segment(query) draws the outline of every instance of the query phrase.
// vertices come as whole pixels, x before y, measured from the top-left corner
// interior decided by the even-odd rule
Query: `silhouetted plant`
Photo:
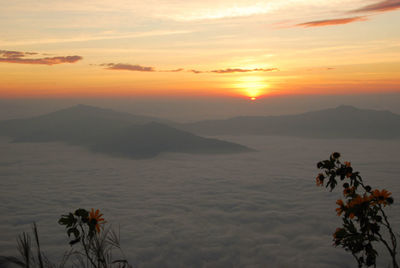
[[[103,268],[113,267],[115,265],[119,267],[130,267],[119,244],[119,236],[113,231],[109,229],[105,229],[103,225],[105,222],[99,210],[92,209],[90,212],[81,208],[72,213],[62,216],[59,220],[59,224],[65,225],[69,237],[73,236],[69,243],[72,246],[77,245],[81,245],[81,249],[73,251],[71,255],[81,256],[85,256],[85,258],[77,258],[80,266],[86,267]],[[115,260],[113,258],[113,249],[118,249],[123,258]]]
[[[104,268],[113,268],[111,267],[127,268],[131,267],[126,259],[123,251],[120,246],[119,234],[109,228],[104,228],[104,220],[99,210],[92,209],[90,212],[81,208],[60,217],[58,223],[65,226],[67,234],[70,239],[69,243],[72,249],[65,253],[60,263],[56,265],[50,262],[41,251],[38,232],[35,222],[33,225],[33,233],[35,238],[36,250],[36,255],[32,250],[33,247],[30,235],[25,232],[17,238],[18,247],[22,260],[14,257],[0,257],[0,267],[10,262],[25,268],[62,268],[66,266],[73,267]],[[118,259],[114,259],[114,250],[118,250]]]
[[[343,247],[347,252],[349,250],[358,263],[358,267],[367,266],[376,266],[376,259],[378,254],[375,248],[375,243],[382,243],[391,256],[393,268],[399,268],[396,257],[397,240],[384,209],[393,204],[393,199],[390,192],[386,190],[372,189],[369,185],[365,185],[359,173],[353,170],[350,162],[341,162],[339,153],[335,152],[326,160],[317,163],[317,167],[324,172],[317,174],[316,181],[317,186],[322,186],[324,185],[332,191],[338,184],[338,182],[342,183],[344,200],[340,199],[335,203],[339,206],[336,210],[338,216],[342,216],[343,225],[335,230],[333,237],[334,245]],[[385,232],[389,238],[385,237]]]
[[[57,267],[51,263],[41,251],[39,237],[37,227],[34,222],[32,226],[32,230],[34,237],[34,243],[32,243],[31,236],[27,233],[23,232],[22,234],[17,237],[17,248],[21,256],[21,260],[15,257],[0,257],[0,267],[7,266],[7,263],[12,263],[18,266],[28,268],[36,268],[53,267]],[[62,268],[64,263],[60,263],[58,267]],[[33,251],[34,247],[36,248],[36,252]]]

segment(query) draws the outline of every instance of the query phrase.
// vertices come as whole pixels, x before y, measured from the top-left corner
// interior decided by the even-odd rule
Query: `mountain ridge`
[[[112,110],[83,105],[75,106],[32,118],[0,121],[0,135],[12,137],[14,142],[63,142],[67,144],[82,146],[92,151],[133,158],[150,158],[164,152],[203,153],[217,154],[247,152],[254,150],[235,143],[214,139],[206,138],[181,130],[176,129],[166,124],[163,119],[143,116],[136,116],[129,114],[116,112]]]
[[[360,109],[353,106],[346,105],[342,105],[335,108],[307,112],[302,114],[270,116],[239,116],[226,119],[214,120],[207,120],[177,125],[178,128],[198,134],[209,135],[280,135],[319,138],[366,138],[381,139],[400,138],[400,116],[389,111],[383,110]]]

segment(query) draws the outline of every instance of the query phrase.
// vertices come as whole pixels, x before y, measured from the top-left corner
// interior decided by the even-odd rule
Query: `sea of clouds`
[[[101,209],[108,223],[121,231],[122,246],[131,263],[140,267],[298,267],[356,267],[355,263],[350,254],[341,249],[332,246],[332,234],[341,221],[335,214],[335,202],[341,195],[341,188],[331,193],[315,185],[316,163],[320,160],[325,159],[334,151],[342,152],[343,160],[350,160],[369,185],[389,189],[393,194],[395,203],[388,211],[396,231],[400,231],[400,156],[400,143],[396,141],[307,139],[280,137],[247,136],[243,137],[220,137],[255,148],[258,152],[227,155],[211,155],[163,154],[153,159],[133,160],[92,153],[80,148],[56,143],[12,143],[6,138],[0,138],[0,255],[16,255],[16,236],[24,231],[30,231],[30,225],[34,220],[38,225],[43,249],[52,260],[57,261],[65,250],[69,249],[67,237],[62,226],[56,224],[59,216],[80,207]],[[387,267],[389,262],[387,255],[381,250],[379,267]]]

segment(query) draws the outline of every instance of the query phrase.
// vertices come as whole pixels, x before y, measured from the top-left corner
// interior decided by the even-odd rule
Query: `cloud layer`
[[[306,27],[317,27],[333,25],[347,24],[349,23],[361,21],[365,21],[368,19],[364,16],[359,16],[355,17],[343,18],[335,19],[331,19],[312,21],[298,24],[295,26]]]
[[[28,58],[30,56],[39,54],[35,52],[26,52],[14,51],[0,50],[0,62],[7,63],[30,64],[48,65],[52,65],[66,63],[74,63],[78,61],[84,59],[80,56],[59,56],[55,57],[33,58]]]
[[[374,185],[390,189],[395,197],[400,195],[398,176],[400,172],[399,142],[389,141],[376,143],[369,140],[322,140],[276,137],[252,137],[234,137],[235,141],[258,149],[257,153],[219,156],[206,155],[166,154],[151,160],[130,160],[89,153],[85,150],[56,143],[33,144],[29,143],[10,143],[0,140],[0,182],[0,211],[2,218],[0,225],[0,252],[4,255],[17,254],[15,237],[22,232],[30,230],[32,221],[37,222],[41,235],[41,242],[49,256],[56,259],[69,249],[68,238],[57,222],[58,216],[79,207],[101,209],[108,223],[121,228],[121,245],[134,267],[206,267],[213,268],[236,267],[331,268],[355,267],[356,263],[348,252],[332,246],[332,234],[341,221],[335,214],[335,202],[341,191],[331,193],[315,186],[316,162],[330,154],[333,147],[342,153],[346,160],[352,160],[353,166],[358,166],[363,175]],[[396,202],[389,212],[395,229],[399,230],[400,218],[399,207]],[[388,257],[380,252],[378,267],[387,267]]]

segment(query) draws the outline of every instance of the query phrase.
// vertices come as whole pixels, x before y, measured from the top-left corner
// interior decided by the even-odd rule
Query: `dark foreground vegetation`
[[[0,267],[6,267],[11,264],[26,268],[54,268],[75,267],[108,268],[114,267],[123,268],[128,268],[132,267],[128,262],[120,245],[120,238],[118,233],[111,229],[104,226],[105,222],[99,210],[92,209],[90,212],[81,208],[60,217],[58,224],[66,227],[66,233],[69,238],[70,249],[66,251],[62,259],[59,263],[52,263],[41,250],[39,236],[37,227],[35,223],[33,225],[33,238],[27,233],[22,233],[17,239],[17,247],[20,254],[20,258],[12,257],[0,257]]]
[[[316,178],[316,182],[319,187],[324,185],[332,191],[339,183],[343,188],[343,199],[339,199],[336,203],[339,207],[336,209],[337,215],[342,217],[342,226],[336,229],[333,235],[334,245],[342,247],[351,253],[357,262],[358,267],[368,267],[372,266],[376,267],[376,260],[378,256],[376,245],[382,243],[389,254],[391,258],[393,268],[399,268],[396,258],[397,252],[397,241],[396,236],[385,211],[386,207],[392,205],[394,201],[390,192],[384,189],[374,189],[363,181],[359,172],[353,170],[350,162],[341,162],[339,153],[335,152],[326,160],[317,163],[317,167],[323,171]]]

